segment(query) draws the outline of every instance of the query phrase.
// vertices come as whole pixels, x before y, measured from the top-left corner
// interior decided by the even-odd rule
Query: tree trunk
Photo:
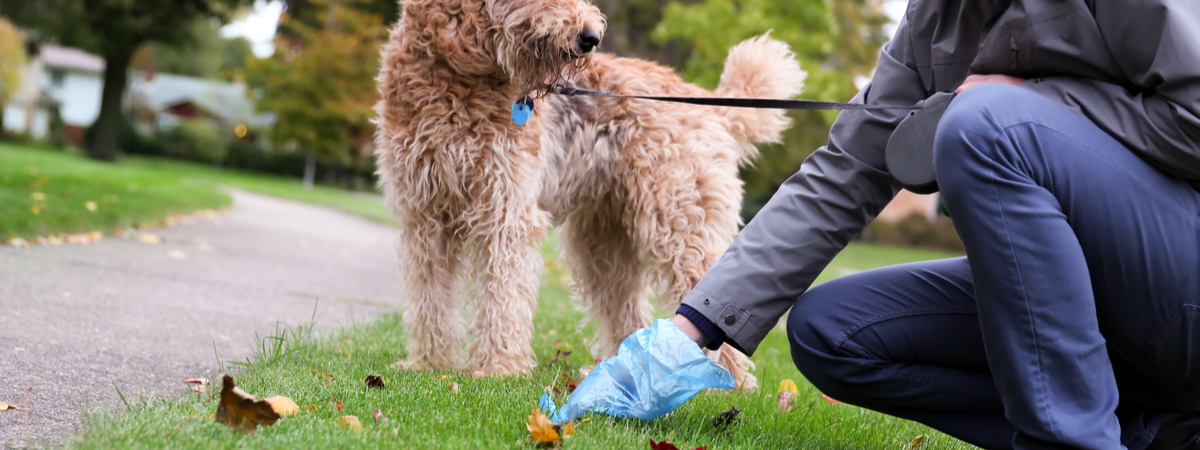
[[[304,190],[311,190],[314,184],[316,165],[316,157],[315,152],[309,151],[307,155],[303,183]]]
[[[88,156],[96,160],[109,161],[115,161],[119,150],[122,116],[122,102],[127,84],[128,68],[131,58],[130,54],[123,52],[106,54],[106,66],[104,76],[104,83],[99,116],[93,126],[92,138],[88,144]]]

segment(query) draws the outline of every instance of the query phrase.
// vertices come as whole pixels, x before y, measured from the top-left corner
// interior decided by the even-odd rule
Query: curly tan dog
[[[542,259],[536,247],[552,222],[561,230],[562,248],[572,274],[577,300],[600,328],[592,349],[595,356],[611,357],[626,336],[649,322],[648,290],[656,291],[662,307],[672,312],[732,240],[738,229],[742,187],[737,168],[756,154],[754,143],[776,142],[790,121],[779,110],[744,110],[605,98],[571,98],[549,95],[537,99],[533,118],[523,126],[513,124],[510,105],[522,96],[544,92],[552,82],[605,92],[691,96],[714,95],[682,80],[671,70],[646,61],[592,54],[604,31],[604,16],[585,0],[408,0],[384,50],[379,83],[382,99],[376,109],[378,167],[389,205],[402,224],[398,242],[399,264],[409,295],[404,321],[409,336],[406,368],[472,369],[498,374],[521,373],[534,365],[531,343]],[[800,93],[805,76],[786,44],[761,36],[732,48],[716,95],[788,98]],[[726,346],[712,356],[735,374],[745,389],[754,385],[745,356]],[[467,335],[461,299],[471,288],[477,301],[465,360],[462,350]]]

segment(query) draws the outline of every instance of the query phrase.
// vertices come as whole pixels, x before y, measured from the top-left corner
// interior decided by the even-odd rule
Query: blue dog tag
[[[522,126],[531,118],[534,105],[532,100],[528,97],[523,97],[516,102],[512,104],[512,118],[515,124],[519,126]]]

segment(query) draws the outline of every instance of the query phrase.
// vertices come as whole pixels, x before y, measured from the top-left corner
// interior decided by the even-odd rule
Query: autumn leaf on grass
[[[335,423],[342,427],[344,429],[352,431],[362,431],[363,429],[361,423],[357,417],[352,415],[346,415],[335,419]]]
[[[283,416],[293,415],[298,413],[300,409],[299,405],[289,398],[284,396],[275,396],[264,399],[278,415]]]
[[[533,408],[527,427],[534,442],[543,443],[555,442],[561,438],[569,438],[573,433],[574,427],[573,422],[567,422],[566,424],[554,423],[538,408]]]
[[[650,439],[650,444],[651,450],[679,450],[675,445],[666,440],[656,442],[652,439]],[[701,446],[696,448],[692,450],[707,450],[707,446]]]
[[[384,382],[381,376],[377,375],[368,375],[364,381],[366,388],[385,388]]]
[[[798,393],[798,388],[792,380],[788,379],[784,379],[780,384],[778,391],[778,397],[779,401],[778,408],[781,412],[788,412],[795,406],[795,398]]]
[[[273,409],[271,404],[245,392],[235,386],[233,378],[227,374],[222,374],[222,389],[220,395],[220,400],[215,417],[216,422],[228,424],[232,428],[240,427],[246,430],[253,430],[259,425],[272,425],[281,417]]]
[[[907,450],[919,450],[919,448],[924,436],[919,434],[908,446]]]

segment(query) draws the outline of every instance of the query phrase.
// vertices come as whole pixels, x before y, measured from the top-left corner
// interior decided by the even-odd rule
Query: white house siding
[[[49,114],[46,110],[39,108],[32,109],[33,112],[32,121],[27,121],[31,118],[27,115],[27,109],[23,106],[14,104],[10,104],[4,108],[3,127],[10,131],[27,133],[32,137],[36,139],[42,139],[46,137],[49,131]]]
[[[42,87],[46,93],[59,102],[61,118],[65,124],[82,127],[89,127],[94,123],[99,114],[103,87],[103,79],[99,73],[73,71],[69,70],[61,71],[62,75],[61,85],[54,84],[54,72],[62,69],[47,68],[44,73]]]

